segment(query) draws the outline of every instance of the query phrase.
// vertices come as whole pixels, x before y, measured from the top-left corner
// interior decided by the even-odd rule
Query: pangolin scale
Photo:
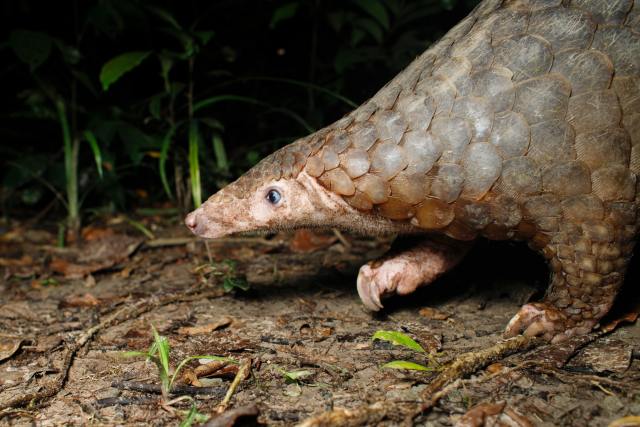
[[[367,307],[380,309],[380,297],[392,293],[407,293],[455,265],[467,246],[456,242],[478,238],[524,240],[547,259],[552,276],[544,301],[525,305],[507,326],[507,335],[523,332],[557,341],[591,330],[612,305],[631,257],[638,228],[638,174],[640,170],[640,0],[485,0],[467,17],[355,111],[331,125],[276,151],[187,217],[186,223],[195,233],[210,238],[241,231],[270,230],[307,226],[339,227],[366,233],[391,232],[425,234],[425,242],[407,251],[361,267],[357,288]]]

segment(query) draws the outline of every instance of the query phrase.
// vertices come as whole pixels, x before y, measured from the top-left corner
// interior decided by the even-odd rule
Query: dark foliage
[[[28,0],[2,3],[2,74],[0,112],[2,174],[1,201],[4,215],[32,214],[48,206],[72,216],[74,196],[77,202],[76,211],[128,209],[138,205],[149,205],[171,201],[184,210],[198,201],[201,186],[203,197],[241,173],[267,153],[342,116],[373,93],[452,26],[478,2],[471,0],[303,0],[283,1],[222,0],[211,2],[133,1],[112,0],[44,2]]]

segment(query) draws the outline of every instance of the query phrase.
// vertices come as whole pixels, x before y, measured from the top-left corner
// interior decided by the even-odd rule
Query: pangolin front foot
[[[549,303],[543,302],[525,304],[513,318],[509,322],[504,333],[505,337],[512,337],[522,333],[527,336],[540,336],[546,340],[553,343],[561,342],[574,335],[581,335],[589,333],[598,322],[594,319],[584,319],[579,322],[572,321],[560,310]]]
[[[386,256],[381,259],[369,262],[361,267],[357,279],[357,288],[361,299],[365,306],[374,312],[383,308],[382,299],[393,294],[404,295],[410,294],[420,286],[430,283],[442,274],[456,265],[469,248],[469,244],[445,239],[437,241],[424,241],[405,251]]]

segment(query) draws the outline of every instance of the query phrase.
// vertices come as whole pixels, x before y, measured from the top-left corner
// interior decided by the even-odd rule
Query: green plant
[[[389,342],[396,346],[401,346],[428,358],[428,362],[426,366],[415,362],[403,360],[395,360],[382,365],[382,368],[427,371],[439,370],[439,365],[433,355],[427,353],[422,346],[406,334],[395,331],[390,331],[378,330],[372,335],[372,340],[381,340]]]
[[[237,361],[231,358],[211,355],[206,355],[190,356],[181,360],[173,371],[173,374],[170,364],[170,345],[167,338],[158,334],[156,328],[152,325],[152,329],[154,341],[147,351],[131,351],[122,353],[124,357],[144,357],[154,363],[157,368],[160,381],[162,397],[164,402],[169,402],[169,394],[171,393],[173,385],[181,369],[191,360],[200,359],[223,361],[228,363],[237,364]]]
[[[212,262],[203,265],[197,268],[196,271],[202,271],[215,277],[222,279],[223,288],[225,292],[230,292],[236,289],[239,289],[246,292],[250,287],[246,280],[238,275],[236,270],[237,266],[236,260],[226,259],[221,262]]]

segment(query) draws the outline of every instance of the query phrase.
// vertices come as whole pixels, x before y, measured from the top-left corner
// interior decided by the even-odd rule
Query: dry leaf
[[[190,336],[202,334],[207,334],[212,332],[223,327],[229,326],[232,322],[232,318],[229,317],[225,317],[215,322],[203,325],[196,326],[190,327],[182,327],[178,329],[178,333],[182,335],[186,335]]]
[[[22,344],[23,340],[19,338],[15,337],[0,337],[0,362],[10,358],[16,353]]]
[[[82,295],[77,295],[69,296],[59,303],[58,308],[78,307],[93,307],[99,305],[99,301],[96,297],[89,293],[86,293]]]
[[[420,315],[428,319],[435,320],[447,320],[450,316],[450,314],[441,311],[434,308],[428,307],[424,307],[426,308],[422,308],[419,312]]]

